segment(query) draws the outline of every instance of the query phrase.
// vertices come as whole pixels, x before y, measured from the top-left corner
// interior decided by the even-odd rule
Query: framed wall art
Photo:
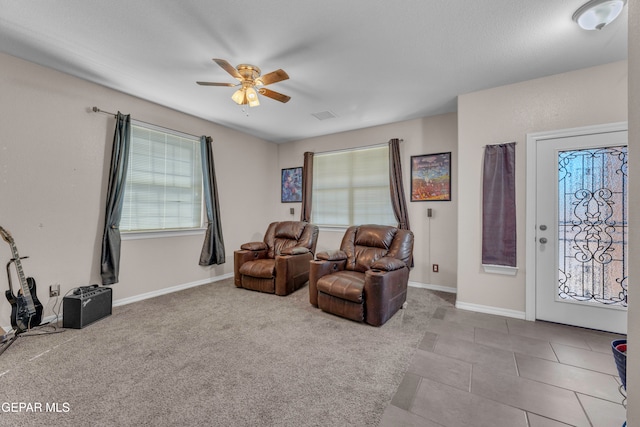
[[[302,176],[303,168],[301,167],[282,169],[281,180],[281,202],[283,203],[302,202],[302,188],[303,174]]]
[[[451,152],[411,156],[411,201],[451,201]]]

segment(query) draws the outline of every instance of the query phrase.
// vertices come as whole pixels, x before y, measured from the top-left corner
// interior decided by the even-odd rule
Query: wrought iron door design
[[[588,149],[583,149],[558,152],[558,291],[555,300],[566,302],[571,301],[622,308],[627,308],[628,266],[627,256],[628,252],[627,146],[616,146]]]

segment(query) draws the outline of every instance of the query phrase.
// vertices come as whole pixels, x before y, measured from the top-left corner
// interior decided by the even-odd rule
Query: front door
[[[535,286],[535,315],[536,319],[626,334],[627,325],[628,247],[627,130],[611,131],[566,135],[536,140],[536,151],[535,253],[536,257]]]

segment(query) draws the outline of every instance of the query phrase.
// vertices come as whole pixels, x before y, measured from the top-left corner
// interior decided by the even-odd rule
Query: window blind
[[[361,224],[370,224],[395,225],[397,222],[392,210],[389,185],[389,156],[388,145],[359,149],[316,154],[314,158],[313,171],[312,222],[319,225],[336,226],[347,226]]]
[[[143,231],[198,228],[202,227],[202,172],[201,168],[199,139],[181,135],[132,123],[131,130],[132,134],[129,161],[120,229],[124,231]]]

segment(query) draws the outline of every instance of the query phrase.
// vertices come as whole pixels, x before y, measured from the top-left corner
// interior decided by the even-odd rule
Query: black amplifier
[[[112,314],[112,289],[107,287],[99,287],[92,286],[78,288],[73,295],[63,297],[63,327],[70,328],[80,329],[94,322]]]

